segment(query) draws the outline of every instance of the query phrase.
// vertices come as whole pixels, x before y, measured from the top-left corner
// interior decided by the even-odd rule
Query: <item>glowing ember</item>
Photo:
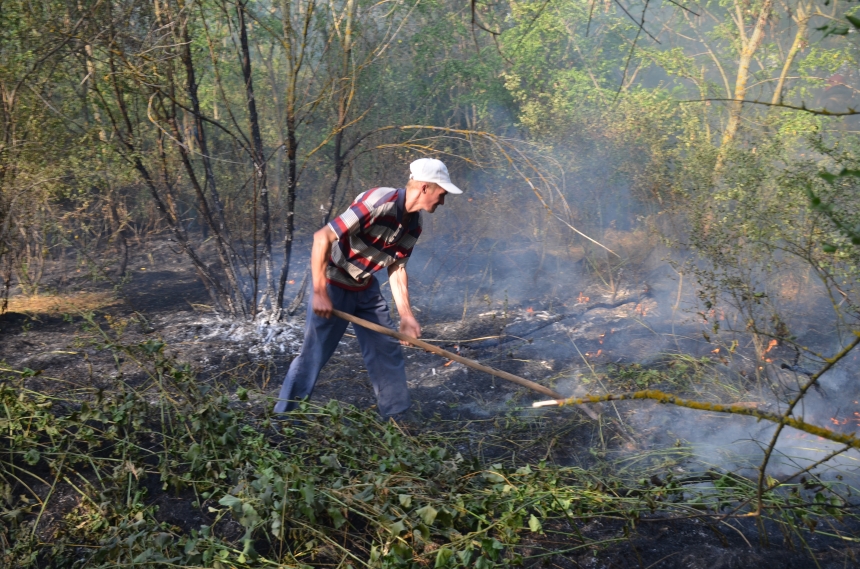
[[[773,362],[773,359],[764,357],[767,354],[774,348],[778,345],[778,341],[776,339],[772,339],[769,343],[767,348],[764,352],[762,356],[763,360],[769,363]]]
[[[606,335],[606,333],[604,332],[598,336],[599,342],[600,345],[601,343],[601,346]]]
[[[532,307],[528,307],[526,310],[527,313],[534,313],[534,309]]]
[[[725,314],[723,309],[719,309],[719,312],[717,312],[717,309],[710,309],[707,313],[703,312],[697,313],[702,317],[704,322],[708,322],[709,318],[712,319],[725,320]]]
[[[719,354],[720,350],[720,348],[719,347],[715,348],[717,349],[711,350],[711,353],[718,354]]]
[[[853,412],[853,416],[840,418],[841,417],[830,417],[829,419],[832,425],[839,426],[847,425],[851,429],[855,429],[860,426],[860,412]],[[839,429],[844,431],[848,429],[846,429]]]
[[[590,298],[586,296],[584,296],[582,292],[580,292],[577,298],[577,300],[576,304],[583,304],[589,302]]]

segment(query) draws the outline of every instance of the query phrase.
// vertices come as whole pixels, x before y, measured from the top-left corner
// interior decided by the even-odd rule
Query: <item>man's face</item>
[[[437,184],[427,184],[422,193],[422,208],[430,213],[433,213],[439,205],[444,205],[445,197],[447,195],[447,191]]]

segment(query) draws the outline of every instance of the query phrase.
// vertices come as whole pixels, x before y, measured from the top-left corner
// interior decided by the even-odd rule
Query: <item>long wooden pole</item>
[[[338,317],[360,326],[404,341],[433,353],[458,362],[477,370],[499,377],[550,397],[557,400],[565,400],[562,395],[546,387],[518,376],[486,366],[474,361],[415,338],[335,309],[331,312]],[[586,411],[589,415],[593,413]]]

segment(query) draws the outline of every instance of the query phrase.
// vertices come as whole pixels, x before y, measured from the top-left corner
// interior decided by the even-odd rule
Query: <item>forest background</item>
[[[819,269],[840,258],[809,243],[838,244],[843,237],[814,221],[807,199],[808,183],[849,216],[834,187],[817,178],[820,170],[838,171],[853,161],[852,119],[794,111],[779,104],[843,113],[853,107],[857,77],[849,4],[802,2],[794,4],[720,2],[693,7],[567,2],[455,5],[387,2],[365,5],[354,0],[342,3],[3,2],[2,143],[0,150],[0,252],[6,297],[14,281],[27,295],[39,292],[45,260],[73,254],[96,273],[121,281],[127,270],[128,248],[153,232],[169,235],[192,262],[218,311],[248,318],[264,310],[280,318],[286,281],[304,271],[292,265],[293,239],[314,229],[361,190],[403,177],[403,163],[427,153],[445,158],[476,201],[455,208],[475,233],[514,229],[525,240],[543,239],[548,230],[565,243],[608,255],[584,234],[602,243],[613,230],[653,229],[717,262],[725,247],[748,249],[756,259],[785,239],[798,248],[792,252]],[[777,106],[743,105],[740,99]]]
[[[209,307],[224,318],[272,323],[290,320],[307,274],[293,247],[370,186],[403,184],[408,161],[427,154],[445,159],[456,183],[468,191],[431,231],[459,255],[488,241],[521,242],[581,265],[612,297],[661,251],[681,277],[695,282],[698,307],[715,338],[727,324],[713,317],[724,305],[733,317],[723,347],[734,353],[731,333],[748,334],[759,362],[777,341],[797,353],[792,364],[808,378],[782,397],[778,424],[755,483],[721,477],[715,512],[728,501],[759,516],[779,501],[792,532],[851,509],[845,500],[822,491],[812,507],[799,492],[789,504],[765,468],[785,422],[819,378],[858,343],[860,211],[858,207],[858,19],[852,2],[756,0],[678,3],[547,0],[535,2],[153,0],[0,1],[0,271],[4,312],[11,293],[32,297],[63,292],[64,280],[45,280],[49,267],[73,267],[121,291],[135,276],[129,258],[162,239],[184,255],[208,293]],[[647,492],[582,499],[611,486],[591,472],[567,472],[570,495],[558,495],[554,475],[493,465],[478,489],[440,444],[407,438],[359,413],[333,407],[315,411],[330,437],[320,449],[304,449],[294,464],[249,426],[228,397],[200,391],[189,368],[170,359],[154,339],[130,347],[105,339],[105,346],[149,368],[154,383],[106,398],[99,389],[50,412],[52,396],[20,389],[38,370],[3,370],[13,378],[2,384],[11,453],[3,471],[4,560],[17,566],[85,563],[296,566],[316,560],[377,566],[486,566],[521,563],[523,532],[543,536],[543,524],[570,523],[568,537],[593,546],[572,521],[572,500],[579,517],[623,514],[625,531],[635,526],[640,511],[684,492],[658,483]],[[142,498],[149,490],[136,464],[193,503],[242,529],[235,535],[169,528]],[[39,521],[63,483],[81,504],[63,519],[72,530],[49,535]],[[412,493],[367,492],[372,476],[407,463],[415,468]],[[374,467],[349,481],[352,499],[338,503],[340,464],[353,470]],[[818,430],[842,445],[823,461],[860,445],[856,438]],[[41,481],[21,501],[12,494],[30,475]],[[401,458],[390,464],[366,453],[382,447]],[[516,501],[503,477],[523,482]],[[461,500],[437,498],[439,484]],[[151,441],[139,427],[158,423]],[[350,531],[349,545],[331,537]],[[341,445],[362,436],[367,445]]]

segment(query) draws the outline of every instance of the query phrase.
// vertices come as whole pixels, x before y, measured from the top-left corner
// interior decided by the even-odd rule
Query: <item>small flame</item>
[[[583,304],[589,302],[590,298],[586,296],[584,296],[582,292],[580,292],[577,298],[577,304]]]
[[[288,281],[288,284],[295,284],[295,280],[292,279]]]
[[[528,307],[526,310],[527,313],[534,313],[534,309],[532,307]]]

